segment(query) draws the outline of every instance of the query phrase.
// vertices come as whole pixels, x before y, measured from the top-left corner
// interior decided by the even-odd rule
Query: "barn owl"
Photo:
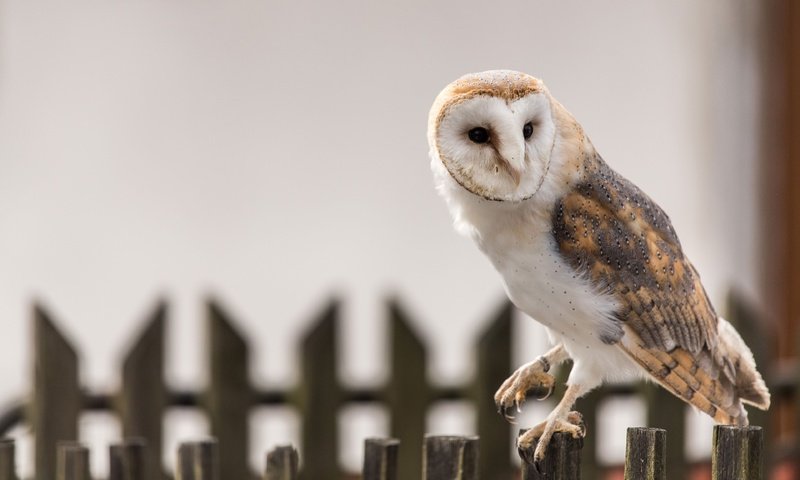
[[[519,448],[528,449],[538,440],[533,459],[538,466],[554,432],[563,431],[579,437],[586,433],[579,413],[571,411],[576,400],[605,381],[645,376],[722,424],[747,425],[747,415],[743,403],[767,410],[771,398],[750,351],[733,327],[715,312],[693,266],[685,256],[669,218],[653,200],[604,162],[575,118],[553,98],[541,80],[515,71],[490,71],[463,76],[446,87],[436,98],[429,114],[428,137],[432,169],[437,189],[449,207],[456,229],[472,239],[499,272],[510,300],[521,310],[545,326],[554,348],[514,372],[500,387],[493,400],[506,417],[525,400],[528,390],[553,390],[554,380],[548,369],[570,358],[573,362],[565,394],[544,422],[518,437]]]

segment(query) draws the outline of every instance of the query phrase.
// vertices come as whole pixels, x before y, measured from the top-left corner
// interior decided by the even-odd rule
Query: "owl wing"
[[[585,179],[557,202],[553,216],[553,234],[560,253],[576,270],[582,272],[601,290],[613,294],[621,306],[616,316],[620,327],[618,336],[602,338],[605,342],[618,345],[658,382],[674,394],[704,411],[720,423],[735,423],[742,410],[735,391],[736,375],[734,366],[718,349],[718,318],[694,268],[684,255],[679,241],[668,217],[646,194],[606,165],[598,156],[587,161]]]

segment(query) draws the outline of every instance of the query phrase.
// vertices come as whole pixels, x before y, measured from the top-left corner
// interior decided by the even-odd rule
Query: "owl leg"
[[[494,399],[499,412],[510,422],[514,421],[513,410],[520,411],[520,406],[526,399],[529,393],[535,393],[537,399],[544,400],[552,394],[555,384],[555,378],[548,373],[551,366],[558,365],[569,357],[563,345],[559,344],[535,360],[518,368],[500,387],[495,394]]]
[[[588,390],[579,384],[573,384],[568,386],[564,396],[557,406],[548,416],[546,421],[532,428],[519,437],[517,444],[520,451],[524,455],[529,454],[534,443],[538,439],[532,460],[528,458],[537,468],[544,456],[554,432],[566,432],[577,438],[585,436],[586,432],[581,413],[574,411],[570,411],[576,400]]]

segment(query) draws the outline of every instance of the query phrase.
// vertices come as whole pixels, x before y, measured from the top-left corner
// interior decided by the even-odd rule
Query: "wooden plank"
[[[264,480],[296,480],[298,469],[298,452],[293,446],[278,446],[267,454],[266,468]]]
[[[122,368],[122,385],[115,402],[120,416],[123,438],[141,438],[149,447],[143,450],[145,474],[146,479],[166,479],[162,464],[163,432],[162,420],[166,408],[167,396],[164,378],[165,350],[165,337],[167,310],[166,302],[160,301],[148,317],[147,323],[124,357]]]
[[[17,480],[15,458],[15,443],[12,439],[4,438],[0,438],[0,480]]]
[[[494,399],[494,392],[512,372],[512,349],[513,305],[506,300],[487,329],[480,336],[477,343],[477,369],[473,391],[473,399],[477,415],[477,433],[482,442],[482,450],[479,461],[480,478],[488,479],[501,479],[510,478],[513,468],[509,453],[512,447],[511,426],[498,414]]]
[[[400,443],[397,439],[375,438],[371,438],[365,441],[363,469],[363,480],[398,480],[398,452]]]
[[[338,461],[338,438],[337,421],[338,409],[341,403],[341,392],[339,387],[336,366],[339,358],[337,350],[337,337],[339,304],[335,301],[330,303],[313,324],[311,329],[303,339],[301,349],[301,377],[298,395],[302,428],[302,451],[304,460],[300,478],[306,480],[339,480],[341,476]]]
[[[450,436],[437,436],[429,435],[424,438],[423,480],[477,480],[479,476],[478,458],[479,454],[478,437]]]
[[[422,470],[422,440],[425,434],[425,424],[427,411],[431,396],[427,381],[427,354],[425,346],[414,330],[408,317],[397,301],[391,300],[388,305],[390,318],[391,364],[390,380],[387,390],[387,403],[389,410],[391,435],[399,440],[404,447],[399,453],[398,468],[398,479],[403,480],[417,480]]]
[[[253,396],[248,377],[249,347],[244,337],[236,328],[228,315],[217,302],[212,301],[207,303],[207,318],[210,383],[206,398],[211,434],[218,440],[219,450],[220,474],[222,478],[245,479],[252,477],[248,464],[249,442],[249,412],[253,402]]]
[[[78,419],[81,409],[82,398],[79,384],[78,359],[77,354],[71,344],[55,325],[49,315],[41,305],[35,304],[33,312],[34,334],[33,359],[33,396],[29,412],[29,420],[33,430],[35,455],[35,478],[39,480],[50,480],[56,477],[57,448],[58,442],[78,440]]]
[[[57,448],[56,480],[91,480],[89,454],[89,450],[84,446],[74,442],[61,442]]]
[[[114,444],[109,447],[109,480],[148,480],[153,477],[147,477],[149,458],[145,440],[140,438],[133,438],[119,444]]]
[[[533,464],[533,456],[537,443],[528,449],[519,451],[522,462],[522,480],[579,480],[581,476],[581,462],[580,455],[583,444],[583,438],[574,438],[568,433],[559,432],[554,434],[546,451],[544,458],[538,467]],[[521,436],[527,430],[523,429],[519,431]]]
[[[737,427],[725,425],[716,425],[713,430],[712,449],[712,480],[762,480],[763,442],[763,432],[761,428],[756,426],[746,427]]]
[[[666,431],[662,429],[636,427],[627,429],[626,458],[624,476],[625,480],[666,480]]]
[[[176,480],[218,480],[221,478],[219,474],[219,467],[218,448],[216,440],[212,439],[202,441],[181,443],[178,450]]]
[[[665,452],[666,456],[666,463],[669,467],[671,478],[686,478],[688,471],[688,467],[685,456],[684,447],[686,436],[686,415],[687,407],[685,403],[660,386],[652,383],[642,384],[643,394],[647,407],[647,426],[664,429],[668,432],[672,441],[667,443]]]

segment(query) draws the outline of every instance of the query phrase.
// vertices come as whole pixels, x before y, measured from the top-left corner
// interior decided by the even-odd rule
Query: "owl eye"
[[[529,122],[524,125],[523,129],[523,133],[525,140],[529,139],[532,135],[533,131],[533,126],[531,122]]]
[[[476,127],[468,131],[468,136],[471,141],[478,144],[482,144],[489,141],[489,134],[488,130],[482,127]]]

